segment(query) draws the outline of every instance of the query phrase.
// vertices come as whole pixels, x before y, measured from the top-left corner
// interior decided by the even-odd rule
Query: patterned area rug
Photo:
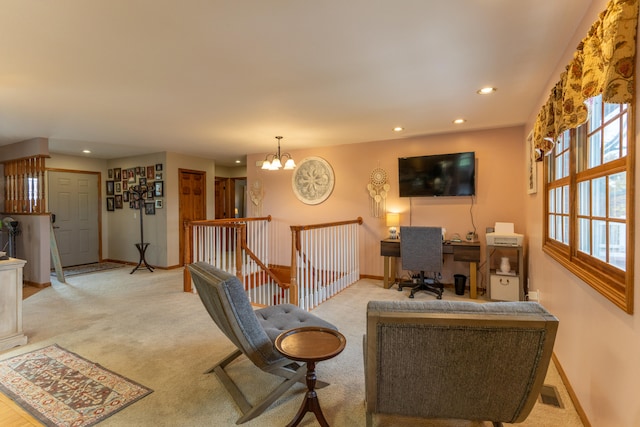
[[[129,380],[56,345],[52,345],[41,349],[0,361],[0,391],[12,399],[28,412],[47,426],[70,426],[77,427],[92,426],[149,394],[152,390]]]
[[[124,267],[126,265],[121,263],[107,262],[100,262],[98,263],[94,263],[75,266],[69,267],[64,267],[63,272],[65,277],[69,277],[84,274],[92,273],[107,270]],[[51,275],[54,276],[56,275],[55,270],[51,270]]]

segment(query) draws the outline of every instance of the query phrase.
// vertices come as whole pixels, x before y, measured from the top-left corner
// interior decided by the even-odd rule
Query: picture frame
[[[123,200],[123,202],[129,202],[130,198],[129,195],[131,194],[127,191],[126,191],[122,194]]]
[[[162,172],[156,172],[155,175],[155,180],[162,180]]]
[[[145,210],[145,214],[148,215],[155,215],[155,203],[153,202],[145,202],[145,206],[144,204]]]
[[[113,169],[108,169],[108,177],[109,179],[113,179],[114,173]]]
[[[158,163],[160,164],[155,164],[155,170],[157,171],[161,171],[163,170],[163,166],[162,163]]]
[[[155,201],[155,205],[156,209],[160,209],[163,208],[163,200],[161,199],[156,199]]]
[[[526,145],[525,150],[526,156],[527,178],[527,194],[535,194],[537,191],[537,172],[536,153],[533,142],[533,129],[528,135],[526,139]]]
[[[139,177],[139,182],[140,186],[145,186],[147,183],[147,179],[145,177],[141,177],[140,179]]]
[[[154,196],[157,197],[163,197],[164,189],[163,181],[155,181],[154,184],[154,191],[155,189]]]
[[[123,207],[123,196],[119,194],[114,196],[114,201],[115,209],[122,209]]]
[[[106,182],[106,194],[109,195],[114,195],[114,182],[113,180],[109,180],[107,181]]]
[[[154,178],[154,166],[147,166],[146,169],[146,178],[150,180]]]
[[[119,181],[122,180],[122,169],[120,168],[115,168],[113,169],[114,173],[114,179],[115,181]]]
[[[127,175],[128,183],[130,184],[134,184],[136,181],[136,176],[135,169],[128,169],[127,171]]]
[[[115,181],[115,193],[118,194],[122,192],[122,185],[120,181]]]
[[[107,211],[113,211],[115,210],[115,206],[114,197],[107,197],[106,199],[107,207]]]

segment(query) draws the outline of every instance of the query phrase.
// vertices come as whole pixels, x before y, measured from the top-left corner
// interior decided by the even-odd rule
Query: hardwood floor
[[[24,285],[23,288],[23,300],[34,294],[45,288],[43,288],[29,285]]]
[[[0,426],[7,427],[23,427],[42,426],[43,424],[29,414],[5,395],[0,392]],[[43,289],[35,286],[25,285],[23,288],[23,300],[33,295]]]
[[[6,396],[0,393],[0,425],[4,427],[23,427],[42,426],[43,424],[33,417],[12,401]]]

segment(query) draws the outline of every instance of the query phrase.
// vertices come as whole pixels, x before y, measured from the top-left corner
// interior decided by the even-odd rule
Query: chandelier
[[[284,170],[293,170],[296,166],[294,161],[289,153],[281,153],[280,146],[280,140],[284,137],[280,136],[275,137],[278,141],[278,147],[277,152],[273,154],[269,154],[266,156],[261,169],[268,170],[278,170],[282,168],[282,163],[286,157],[287,160],[284,163]]]

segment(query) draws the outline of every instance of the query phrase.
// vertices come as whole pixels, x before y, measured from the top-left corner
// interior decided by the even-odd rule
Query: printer
[[[514,232],[514,223],[506,223],[496,222],[495,225],[494,232],[486,233],[486,237],[487,245],[496,246],[504,246],[513,247],[522,246],[523,242],[523,235]]]

